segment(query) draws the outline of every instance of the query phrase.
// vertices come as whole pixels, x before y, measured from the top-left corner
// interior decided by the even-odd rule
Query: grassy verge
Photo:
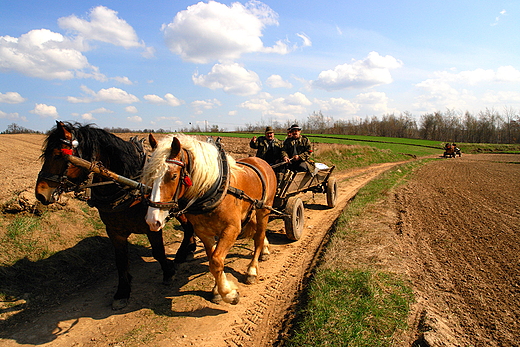
[[[332,252],[334,256],[324,256],[316,269],[296,314],[298,318],[290,335],[284,343],[286,346],[392,346],[395,341],[395,335],[407,328],[407,321],[410,305],[413,300],[412,290],[403,275],[395,273],[373,263],[371,259],[353,262],[347,260],[351,256],[349,247],[345,245],[345,241],[354,248],[371,237],[372,230],[359,229],[352,226],[357,219],[367,218],[367,214],[371,207],[387,197],[394,188],[406,182],[407,176],[426,161],[414,161],[386,173],[360,190],[355,199],[351,202],[338,222],[336,229],[325,249],[325,253]]]

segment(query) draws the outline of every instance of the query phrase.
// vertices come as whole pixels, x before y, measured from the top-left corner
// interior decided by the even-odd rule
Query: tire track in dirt
[[[294,304],[302,288],[303,281],[311,270],[316,256],[321,247],[327,239],[327,234],[350,200],[356,195],[357,191],[371,180],[390,168],[402,163],[387,163],[375,165],[369,167],[335,174],[338,184],[337,204],[335,208],[330,210],[312,211],[310,219],[305,222],[320,226],[312,228],[312,233],[308,230],[298,242],[298,250],[290,255],[274,278],[265,287],[264,292],[256,302],[254,308],[248,310],[244,319],[245,323],[233,328],[230,333],[231,337],[225,340],[228,346],[264,346],[271,345],[276,339],[288,312]],[[306,209],[306,215],[310,211]]]

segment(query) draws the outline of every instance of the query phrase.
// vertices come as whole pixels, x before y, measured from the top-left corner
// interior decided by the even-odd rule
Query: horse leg
[[[208,255],[210,272],[211,272],[215,279],[215,285],[212,291],[213,295],[212,302],[216,303],[222,300],[227,303],[236,304],[239,302],[239,294],[236,285],[232,282],[227,280],[224,270],[224,261],[231,248],[236,237],[231,237],[231,235],[236,235],[239,233],[230,231],[230,227],[227,227],[222,233],[215,247],[213,237],[203,236],[198,235],[204,243],[207,255]]]
[[[113,245],[115,251],[116,265],[118,273],[118,280],[119,278],[118,288],[114,296],[114,299],[112,303],[112,310],[118,310],[127,306],[130,297],[132,276],[128,272],[129,263],[128,262],[128,248],[127,235],[123,235],[113,230],[107,228],[107,233]]]
[[[224,262],[226,257],[234,243],[238,234],[238,229],[234,227],[228,226],[222,233],[209,261],[210,270],[215,279],[218,292],[224,302],[236,305],[239,301],[239,294],[237,286],[232,281],[228,281],[224,269]]]
[[[168,285],[172,283],[172,279],[175,274],[176,270],[174,266],[174,262],[166,257],[165,247],[164,246],[163,239],[162,230],[156,232],[147,231],[147,236],[152,248],[152,254],[154,258],[160,263],[163,274],[163,284]]]
[[[188,258],[193,258],[196,248],[196,240],[194,234],[194,230],[192,224],[186,219],[185,215],[181,215],[176,218],[180,223],[183,229],[183,239],[176,254],[174,262],[177,269],[180,264],[188,261]]]
[[[269,258],[270,254],[269,247],[269,243],[267,237],[265,236],[262,250],[259,260],[262,261],[267,261]]]
[[[268,242],[266,236],[266,231],[268,216],[264,213],[257,211],[257,216],[256,231],[253,238],[255,247],[253,257],[247,269],[246,280],[246,284],[252,284],[256,283],[258,275],[259,266],[258,262],[261,257],[265,260],[269,253],[268,248]]]
[[[202,242],[204,246],[206,254],[208,259],[211,259],[214,251],[215,249],[215,238],[212,236],[204,235],[200,235],[201,234],[198,235]],[[217,281],[215,281],[215,284],[212,290],[212,296],[211,301],[214,303],[218,303],[222,301],[222,298],[218,291]]]

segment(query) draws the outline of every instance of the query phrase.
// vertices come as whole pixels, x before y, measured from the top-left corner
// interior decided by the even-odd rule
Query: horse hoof
[[[231,305],[235,305],[239,303],[239,299],[240,297],[238,291],[234,290],[234,291],[224,297],[223,298],[224,302],[231,304]]]
[[[257,276],[255,275],[247,275],[246,278],[245,282],[249,285],[254,284],[257,282]]]
[[[112,310],[118,310],[122,309],[128,305],[129,299],[127,298],[124,298],[120,299],[114,299],[114,301],[112,303]]]
[[[222,301],[223,300],[221,295],[217,293],[218,294],[213,294],[213,297],[211,298],[211,302],[217,304],[221,303]]]
[[[270,254],[261,254],[259,258],[260,261],[267,261],[269,258]]]

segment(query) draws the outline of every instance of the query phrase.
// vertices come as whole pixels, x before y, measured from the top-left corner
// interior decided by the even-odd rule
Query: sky
[[[458,114],[468,111],[475,115],[489,108],[502,114],[505,109],[520,111],[520,0],[449,0],[429,1],[405,0],[239,1],[195,1],[173,0],[140,1],[128,0],[12,1],[0,0],[0,132],[13,123],[33,130],[47,131],[59,120],[95,124],[100,127],[122,127],[132,129],[163,129],[174,131],[198,125],[202,128],[216,126],[223,130],[231,131],[251,125],[269,125],[275,122],[304,122],[313,112],[320,112],[330,120],[356,120],[392,114],[410,114],[418,120],[423,114],[450,110]]]

